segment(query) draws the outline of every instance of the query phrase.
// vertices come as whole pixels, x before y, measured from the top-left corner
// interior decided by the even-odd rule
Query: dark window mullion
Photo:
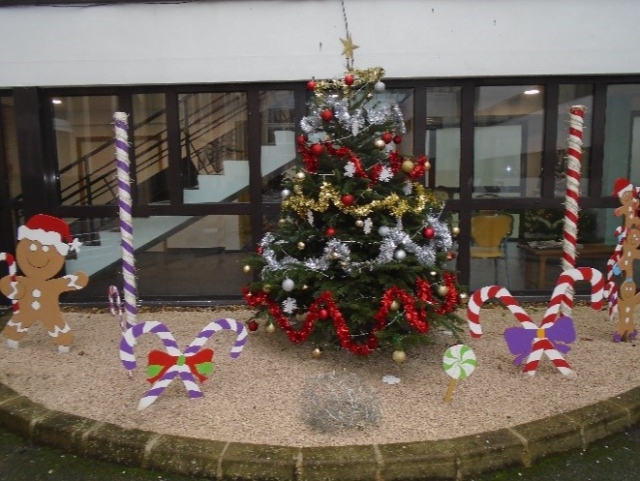
[[[251,214],[251,231],[253,246],[257,245],[261,237],[263,222],[262,193],[261,148],[261,130],[260,97],[258,88],[253,88],[247,92],[248,126],[247,124],[248,136],[248,150],[249,170],[250,192]]]
[[[553,198],[555,191],[555,184],[556,178],[555,173],[557,158],[557,133],[559,94],[559,85],[556,83],[550,83],[545,85],[545,106],[543,131],[542,184],[541,195],[545,198]]]
[[[54,172],[47,171],[45,159],[45,139],[43,134],[41,108],[41,98],[39,89],[32,87],[14,89],[13,94],[14,100],[15,116],[23,198],[24,202],[24,214],[25,220],[38,213],[54,213],[56,204],[49,201],[55,197],[59,197],[59,193],[54,191],[56,187],[56,182],[51,182],[51,178],[55,176]]]
[[[475,85],[471,82],[466,82],[462,84],[461,127],[461,135],[460,176],[459,180],[460,190],[460,200],[459,221],[460,233],[458,237],[459,250],[458,250],[457,267],[460,273],[459,283],[468,285],[470,280],[470,238],[471,214],[473,207],[472,193],[473,183],[474,139]]]
[[[604,81],[598,81],[595,85],[594,91],[593,108],[591,132],[591,147],[589,181],[589,189],[588,196],[594,198],[603,197],[603,186],[602,182],[605,133],[607,85]],[[610,189],[613,190],[613,185]]]
[[[180,115],[178,94],[175,92],[165,94],[167,131],[168,153],[169,166],[167,173],[168,177],[167,182],[169,189],[169,199],[172,206],[183,204],[184,191],[183,190],[182,167],[181,134]]]

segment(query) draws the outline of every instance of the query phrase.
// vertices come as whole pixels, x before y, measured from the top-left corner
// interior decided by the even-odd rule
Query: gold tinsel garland
[[[355,93],[363,84],[376,84],[385,74],[383,67],[373,67],[366,69],[361,69],[349,68],[348,73],[354,76],[354,83],[351,85],[347,85],[344,79],[340,78],[324,80],[316,80],[315,85],[314,92],[317,98],[321,99],[326,94],[341,90],[346,97],[351,93]]]
[[[282,202],[282,209],[295,211],[301,217],[305,217],[308,211],[325,212],[329,207],[331,202],[343,213],[361,217],[368,216],[372,211],[387,209],[396,217],[401,217],[408,212],[416,214],[423,212],[426,206],[431,203],[442,204],[431,192],[426,192],[422,185],[413,183],[416,190],[415,203],[411,203],[394,193],[381,200],[374,200],[364,205],[345,206],[341,200],[341,195],[335,187],[327,182],[323,182],[320,188],[318,200],[306,197],[301,194],[295,194],[288,197]]]

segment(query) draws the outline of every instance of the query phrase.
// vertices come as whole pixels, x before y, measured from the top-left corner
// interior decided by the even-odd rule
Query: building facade
[[[306,110],[306,80],[341,76],[346,68],[340,40],[350,34],[360,47],[355,51],[355,67],[383,66],[387,75],[381,100],[392,99],[401,105],[408,131],[399,147],[404,154],[429,155],[432,167],[424,181],[446,201],[443,216],[460,229],[454,262],[462,283],[473,289],[497,282],[521,297],[548,296],[560,271],[558,255],[549,247],[562,236],[569,107],[586,106],[579,223],[580,263],[603,269],[616,241],[612,233],[621,221],[612,214],[619,201],[612,195],[615,178],[624,177],[640,186],[640,71],[640,59],[632,50],[640,39],[634,20],[640,15],[640,3],[629,1],[597,1],[418,0],[196,1],[181,3],[112,2],[100,5],[74,1],[51,3],[20,0],[0,3],[0,165],[0,251],[13,252],[17,226],[36,213],[49,213],[64,218],[84,245],[77,257],[67,259],[67,271],[84,270],[92,276],[89,287],[65,299],[74,302],[104,302],[109,284],[121,285],[113,112],[128,112],[134,207],[134,232],[139,295],[143,302],[234,302],[247,279],[241,260],[278,220],[281,178],[297,165],[295,139]],[[503,245],[504,259],[484,259],[473,256],[472,220],[479,213],[508,212],[513,218],[511,233]]]

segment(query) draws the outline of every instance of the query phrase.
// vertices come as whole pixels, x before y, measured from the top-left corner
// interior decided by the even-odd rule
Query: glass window
[[[243,273],[241,260],[246,257],[251,238],[249,216],[218,215],[201,217],[179,216],[157,216],[146,218],[134,218],[133,224],[137,286],[138,297],[143,300],[163,296],[205,297],[220,296],[240,296],[242,287],[248,280],[247,274]],[[71,253],[66,260],[66,272],[84,271],[91,276],[91,281],[85,289],[71,295],[72,299],[104,299],[111,284],[122,289],[122,255],[118,219],[83,218],[79,219],[66,219],[74,236],[84,243],[78,254]]]
[[[542,86],[526,86],[504,86],[480,87],[476,89],[476,100],[474,122],[474,170],[473,193],[474,197],[520,197],[540,195],[540,187],[543,135],[543,96]]]
[[[169,203],[168,181],[168,158],[167,125],[164,94],[139,94],[133,96],[133,120],[135,124],[133,130],[133,140],[136,175],[135,179],[138,195],[137,204]]]
[[[295,136],[296,136],[295,107],[294,95],[293,91],[274,91],[260,91],[261,135],[261,163],[263,198],[264,202],[277,202],[281,201],[282,181],[283,177],[290,174],[297,164]]]
[[[180,95],[180,123],[181,127],[182,169],[185,184],[184,203],[205,203],[239,201],[249,201],[249,170],[247,124],[247,95],[238,91],[229,93],[197,93]]]
[[[436,189],[436,193],[444,199],[459,198],[460,149],[461,101],[461,87],[429,87],[427,91],[427,117],[426,122],[427,128],[425,142],[425,150],[430,160],[432,167],[430,174],[432,178],[432,184]]]
[[[574,106],[585,106],[583,135],[582,142],[581,173],[581,195],[585,197],[588,193],[589,181],[589,168],[590,164],[593,96],[593,84],[562,84],[559,89],[558,119],[557,128],[557,145],[556,149],[557,155],[555,189],[555,197],[562,197],[566,196],[566,158],[568,146],[570,119],[570,109]]]
[[[620,177],[628,179],[636,186],[640,185],[640,84],[626,84],[624,85],[610,85],[607,90],[607,100],[603,168],[603,180],[602,195],[607,197],[612,195],[615,180]]]
[[[539,209],[499,211],[477,211],[473,213],[471,230],[472,244],[471,250],[470,291],[495,283],[506,287],[513,294],[527,290],[548,291],[554,288],[561,272],[562,244],[565,210],[560,209]],[[610,233],[620,224],[620,219],[614,217],[611,209],[584,209],[579,212],[576,267],[592,267],[604,273],[607,262],[614,250],[616,241]],[[502,236],[498,228],[497,217],[506,213],[514,219],[510,233],[502,243],[495,249],[496,243]],[[494,218],[484,222],[478,222],[476,218],[484,217]],[[578,289],[588,289],[585,285],[579,284]]]
[[[113,120],[113,113],[118,110],[117,96],[79,96],[77,97],[59,97],[50,99],[54,108],[53,128],[54,126],[60,180],[61,200],[63,205],[103,205],[115,202],[117,192]]]

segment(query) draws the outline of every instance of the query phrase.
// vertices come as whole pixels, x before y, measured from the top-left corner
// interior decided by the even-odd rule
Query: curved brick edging
[[[203,440],[130,429],[48,409],[0,384],[0,423],[12,431],[36,443],[51,445],[68,451],[125,465],[195,476],[214,477],[220,480],[246,479],[251,480],[311,481],[330,480],[343,481],[463,480],[474,474],[518,464],[528,466],[540,457],[587,446],[593,442],[637,424],[640,420],[640,387],[605,401],[566,413],[504,429],[440,441],[432,441],[355,446],[300,448]]]

